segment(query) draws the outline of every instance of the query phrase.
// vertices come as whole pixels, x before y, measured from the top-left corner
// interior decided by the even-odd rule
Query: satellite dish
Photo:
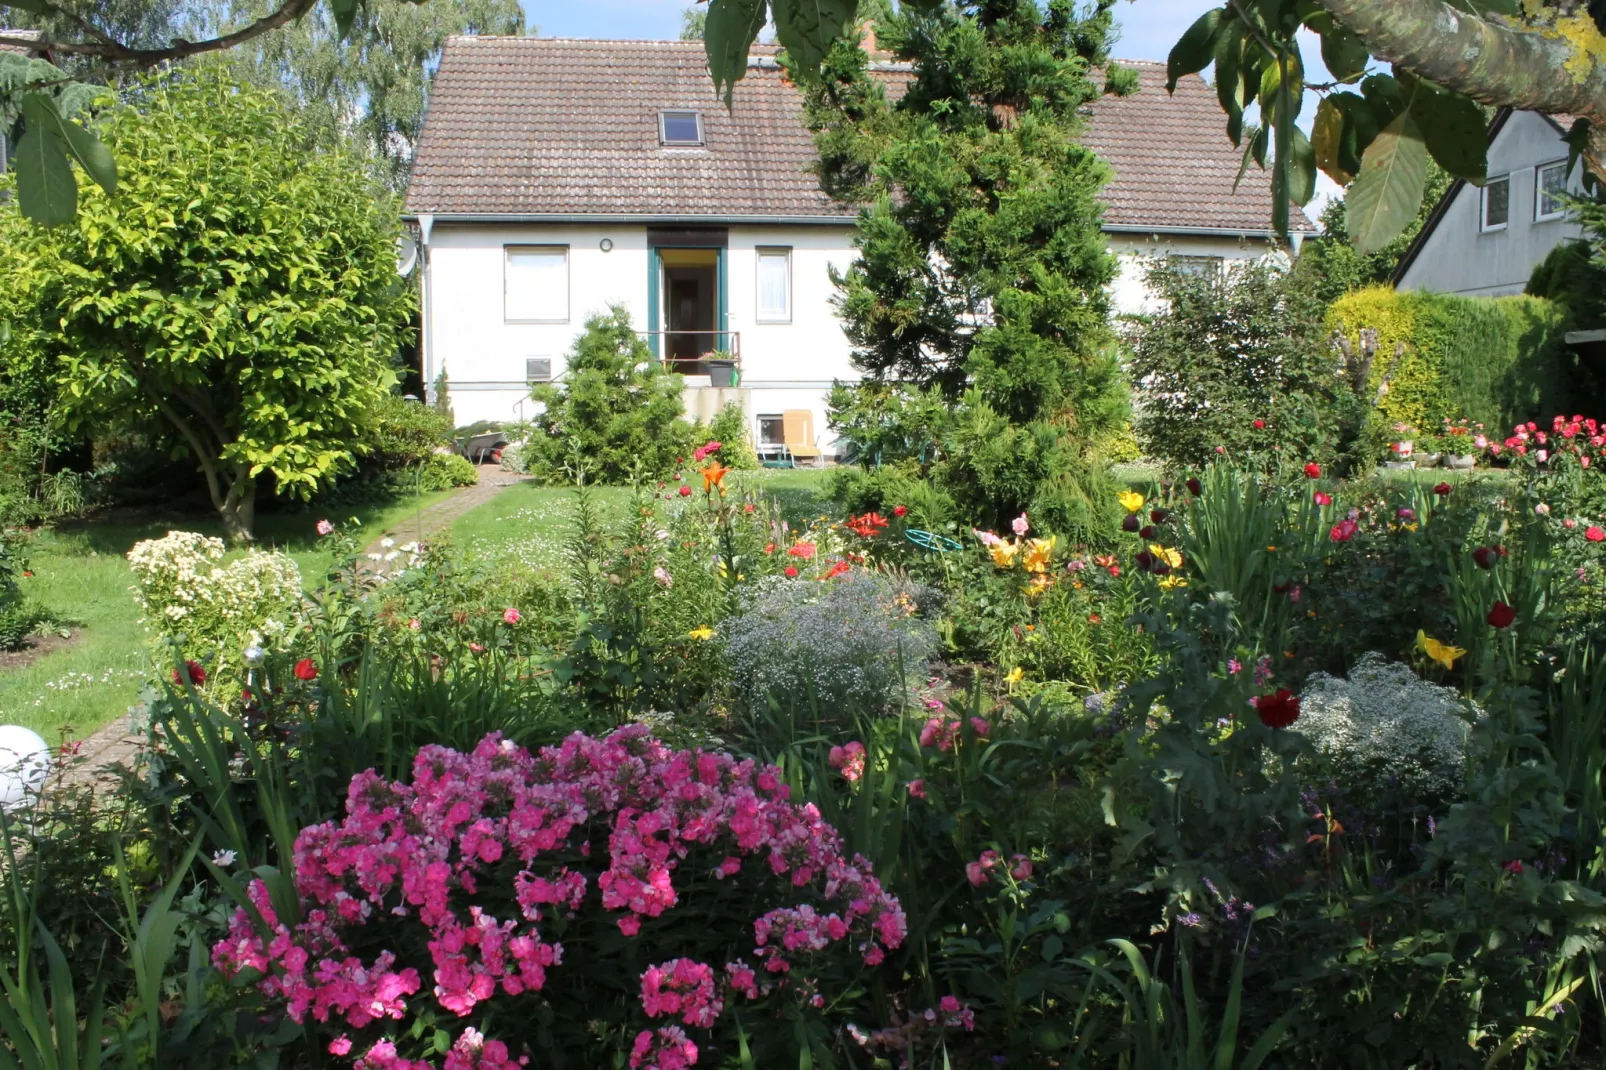
[[[412,235],[402,235],[396,239],[396,267],[399,275],[406,276],[412,272],[417,263],[419,251],[417,241]]]

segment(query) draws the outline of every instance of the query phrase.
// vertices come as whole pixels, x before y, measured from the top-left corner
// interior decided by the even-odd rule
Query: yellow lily
[[[1149,551],[1156,559],[1165,561],[1172,569],[1181,568],[1184,559],[1178,550],[1151,544],[1148,547]]]
[[[1004,676],[1003,680],[1006,685],[1012,688],[1022,680],[1025,672],[1021,666],[1017,666],[1012,669]]]
[[[1027,544],[1022,563],[1026,570],[1036,573],[1043,573],[1049,570],[1056,537],[1051,537],[1046,539],[1034,538]]]
[[[1455,661],[1466,654],[1466,650],[1427,636],[1424,631],[1418,630],[1416,646],[1432,660],[1439,663],[1447,670],[1453,669]]]
[[[996,567],[1002,569],[1012,568],[1016,555],[1020,548],[1018,543],[1001,541],[989,547],[989,552]]]
[[[687,637],[695,640],[704,641],[710,640],[715,634],[715,630],[708,626],[701,626],[689,632]]]
[[[1145,503],[1144,496],[1132,490],[1128,490],[1121,493],[1118,497],[1119,503],[1130,513],[1135,513],[1142,508]]]

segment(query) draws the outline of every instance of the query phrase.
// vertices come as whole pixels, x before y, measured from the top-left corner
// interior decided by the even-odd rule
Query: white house
[[[741,402],[758,443],[778,442],[785,410],[810,409],[820,446],[831,452],[824,398],[834,379],[855,380],[848,343],[834,314],[829,269],[852,261],[853,213],[823,195],[808,167],[815,157],[796,89],[783,79],[772,49],[756,48],[729,112],[714,95],[701,42],[454,37],[445,46],[413,167],[405,210],[423,245],[422,371],[427,384],[445,369],[457,418],[464,423],[530,416],[529,385],[561,376],[564,356],[589,315],[623,303],[659,358],[686,374],[688,411],[706,417],[730,400]],[[1235,192],[1240,156],[1226,139],[1214,91],[1194,77],[1167,96],[1163,64],[1135,64],[1143,82],[1137,95],[1094,103],[1087,142],[1112,164],[1116,177],[1107,191],[1106,231],[1124,263],[1112,296],[1122,311],[1136,311],[1144,303],[1141,256],[1187,257],[1202,268],[1266,252],[1273,241],[1269,184],[1253,170]],[[740,378],[732,389],[713,387],[708,355],[736,359]],[[1300,236],[1315,229],[1295,211]]]
[[[1535,267],[1558,245],[1581,234],[1579,225],[1569,218],[1562,194],[1582,190],[1582,163],[1569,167],[1569,147],[1563,139],[1570,122],[1535,113],[1506,110],[1498,112],[1489,129],[1487,182],[1481,188],[1459,179],[1447,191],[1398,266],[1394,278],[1397,288],[1474,296],[1501,296],[1522,293]]]

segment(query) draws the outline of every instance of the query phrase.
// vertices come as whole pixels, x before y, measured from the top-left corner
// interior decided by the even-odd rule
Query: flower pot
[[[1446,454],[1443,459],[1444,467],[1455,470],[1470,470],[1476,466],[1477,454]]]
[[[717,388],[728,388],[734,386],[736,374],[736,364],[734,360],[714,359],[708,361],[711,386]]]
[[[1419,468],[1431,468],[1438,465],[1441,458],[1441,453],[1429,453],[1414,455]]]
[[[1416,468],[1416,462],[1413,460],[1393,460],[1384,462],[1384,467],[1388,469],[1397,470],[1408,470]]]

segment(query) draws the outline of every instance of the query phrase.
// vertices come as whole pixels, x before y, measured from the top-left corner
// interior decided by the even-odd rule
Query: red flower
[[[1195,477],[1191,477],[1186,480],[1186,485],[1190,493],[1196,497],[1202,493],[1202,485],[1200,480]]]
[[[1144,525],[1139,532],[1140,538],[1147,540],[1156,538],[1157,533],[1155,527],[1148,525]]]
[[[1326,506],[1331,504],[1332,500],[1331,496],[1327,493],[1322,491],[1316,491],[1313,496],[1313,502],[1319,506]]]
[[[784,570],[784,574],[789,578],[795,578],[799,573],[798,569],[794,566],[789,565]]]
[[[1352,540],[1358,529],[1358,524],[1353,520],[1347,518],[1330,528],[1330,539],[1334,542],[1346,542]]]
[[[1273,694],[1263,695],[1250,700],[1263,724],[1273,729],[1286,728],[1292,725],[1300,716],[1300,699],[1288,689],[1279,689]]]
[[[863,538],[871,538],[888,525],[888,520],[875,512],[870,512],[858,517],[853,517],[843,525],[851,531]]]
[[[1322,473],[1321,465],[1311,462],[1304,465],[1304,471],[1307,477],[1311,479],[1317,479],[1321,477]]]
[[[907,507],[903,505],[898,505],[894,507],[893,512],[894,516],[900,518],[904,517],[908,511]]]
[[[1166,523],[1170,518],[1170,514],[1168,510],[1162,509],[1153,509],[1150,514],[1150,518],[1153,523],[1158,524]]]
[[[1255,419],[1252,423],[1253,428],[1257,430],[1264,429],[1266,425],[1264,419]]]
[[[682,483],[678,490],[678,494],[683,497],[692,495],[692,490],[690,486]]]
[[[1592,542],[1599,542],[1606,541],[1606,531],[1600,527],[1592,525],[1585,530],[1585,538]]]
[[[1129,532],[1135,532],[1139,530],[1141,522],[1136,513],[1127,515],[1122,521],[1122,530]]]
[[[1504,602],[1496,601],[1489,612],[1487,620],[1490,625],[1498,629],[1503,629],[1513,624],[1517,615],[1515,609]]]
[[[207,672],[201,664],[192,660],[187,660],[184,664],[183,676],[178,668],[173,671],[172,677],[174,684],[184,684],[184,675],[187,675],[189,683],[194,686],[203,686],[207,678]]]
[[[1441,497],[1446,497],[1451,493],[1452,489],[1451,485],[1446,482],[1439,482],[1433,489],[1434,493]]]
[[[302,658],[295,664],[293,672],[297,679],[310,682],[318,677],[318,670],[312,659]]]
[[[849,572],[851,567],[847,561],[843,560],[838,560],[825,574],[821,576],[821,580],[827,580],[835,578]]]
[[[1499,559],[1503,554],[1500,547],[1482,546],[1473,550],[1472,555],[1477,566],[1484,569],[1492,569],[1497,564]]]

